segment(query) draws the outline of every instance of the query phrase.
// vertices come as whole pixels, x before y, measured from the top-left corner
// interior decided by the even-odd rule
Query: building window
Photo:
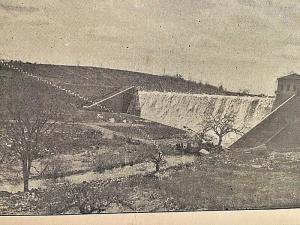
[[[290,91],[290,84],[288,84],[287,87],[287,91]]]
[[[294,93],[296,90],[296,85],[294,83],[293,88]]]

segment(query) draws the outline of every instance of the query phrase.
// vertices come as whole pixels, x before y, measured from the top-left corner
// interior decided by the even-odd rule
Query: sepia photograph
[[[0,216],[40,216],[63,215],[139,213],[176,212],[294,209],[300,207],[300,6],[300,0],[88,0],[0,0]]]

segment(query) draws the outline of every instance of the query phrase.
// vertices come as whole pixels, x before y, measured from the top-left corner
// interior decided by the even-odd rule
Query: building
[[[296,74],[297,73],[292,73],[292,74],[278,78],[277,81],[276,99],[273,106],[273,109],[275,109],[284,102],[295,94],[296,94],[297,90],[300,90],[300,75]]]
[[[263,120],[229,147],[233,149],[244,149],[265,146],[275,149],[279,149],[284,151],[288,151],[291,149],[300,149],[300,137],[299,139],[300,131],[299,127],[300,125],[300,92],[296,91],[300,89],[300,75],[294,73],[287,76],[278,78],[276,96],[272,112],[267,116]]]

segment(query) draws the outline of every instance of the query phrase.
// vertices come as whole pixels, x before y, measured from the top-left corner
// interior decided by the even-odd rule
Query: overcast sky
[[[160,74],[183,74],[185,78],[189,79],[206,81],[213,84],[222,84],[230,90],[249,89],[253,92],[273,94],[277,77],[292,71],[300,73],[300,0],[157,0],[47,0],[0,0],[0,57],[8,59],[20,59],[26,61],[60,64],[71,64],[90,65]]]

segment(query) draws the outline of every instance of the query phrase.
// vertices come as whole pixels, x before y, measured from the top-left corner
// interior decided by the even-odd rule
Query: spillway
[[[234,123],[235,127],[242,128],[245,133],[260,122],[265,116],[271,112],[274,98],[261,97],[209,95],[203,94],[190,94],[171,92],[157,92],[139,91],[139,96],[141,111],[141,117],[147,119],[171,126],[182,129],[185,126],[190,128],[196,131],[200,129],[204,122],[209,119],[210,115],[220,117],[228,114],[235,115]],[[224,145],[227,146],[233,143],[239,136],[232,134],[228,134],[224,140]]]

